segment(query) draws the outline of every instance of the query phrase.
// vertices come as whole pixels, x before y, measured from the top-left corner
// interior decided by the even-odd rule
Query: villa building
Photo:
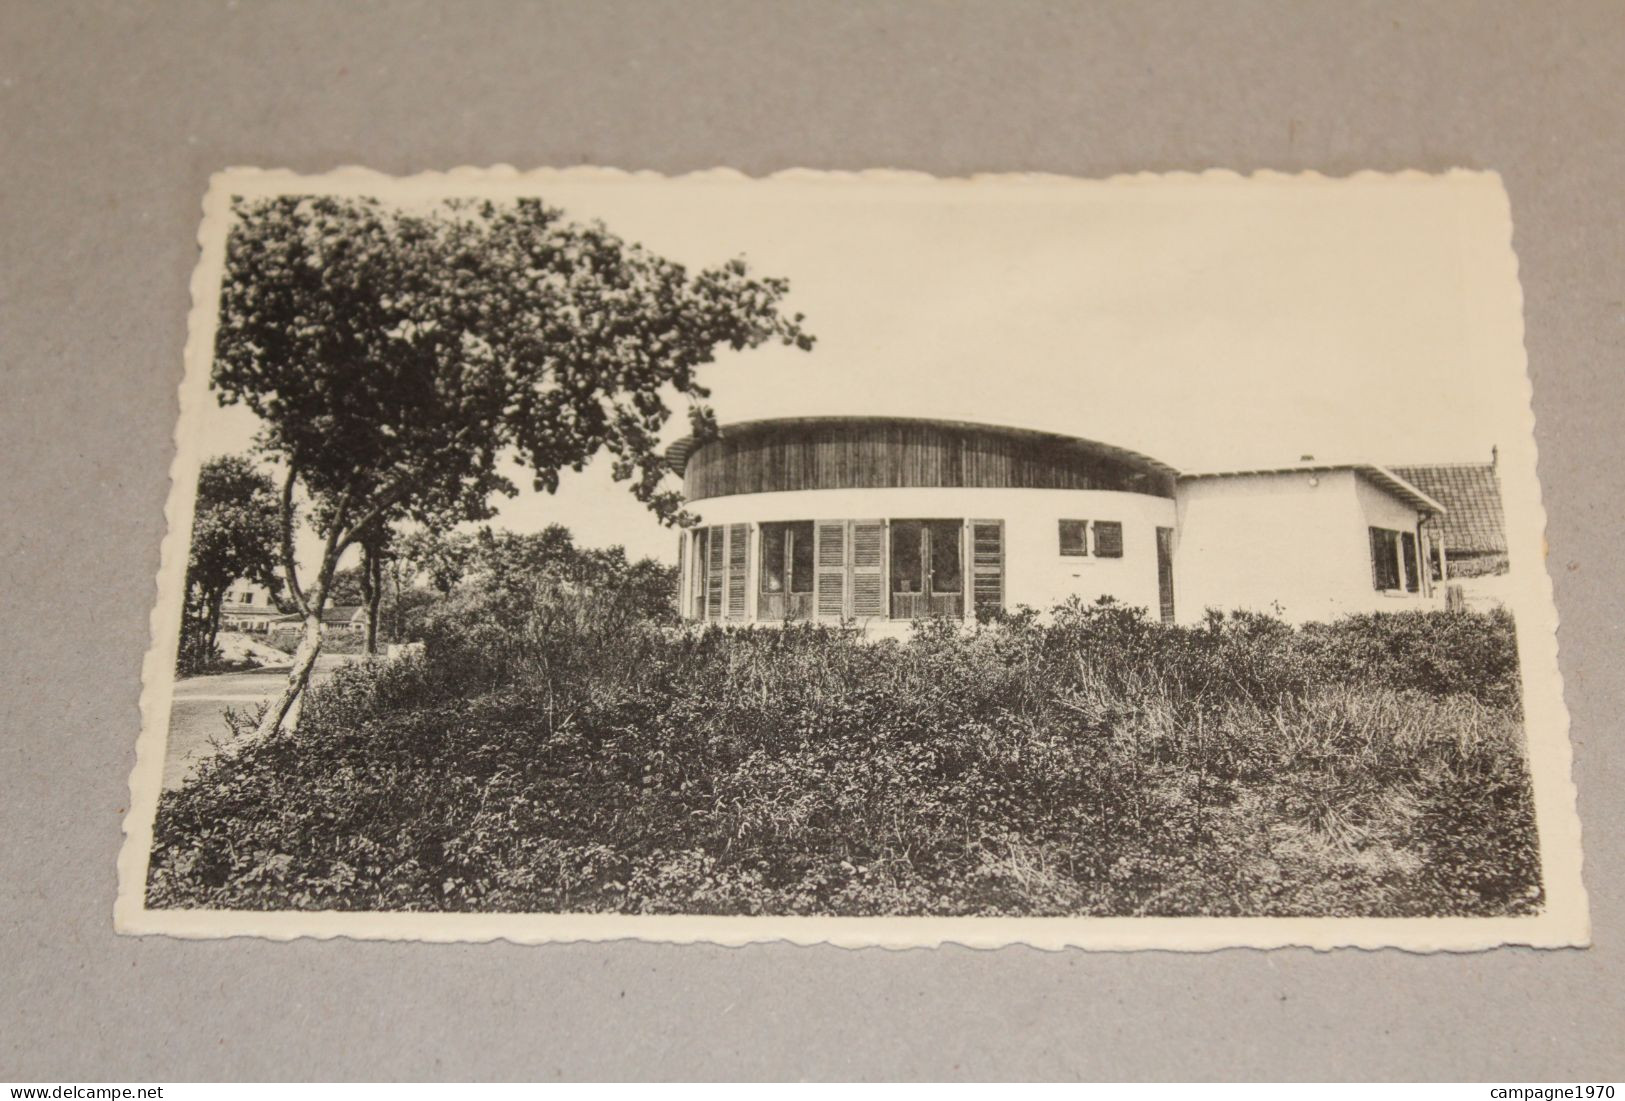
[[[686,618],[747,624],[817,619],[883,629],[925,616],[979,617],[1025,605],[1044,611],[1074,595],[1091,602],[1104,595],[1149,610],[1168,623],[1198,621],[1208,608],[1275,611],[1294,621],[1332,618],[1343,613],[1433,606],[1437,587],[1427,567],[1445,508],[1411,482],[1380,465],[1305,463],[1266,469],[1191,474],[1117,446],[1058,434],[966,422],[889,417],[814,417],[734,423],[709,440],[681,439],[666,453],[703,525],[682,533],[679,593]]]

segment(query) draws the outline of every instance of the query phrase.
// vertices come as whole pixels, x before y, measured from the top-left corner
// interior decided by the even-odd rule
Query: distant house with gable
[[[367,626],[367,608],[363,605],[333,605],[324,610],[322,618],[324,629],[328,632],[336,634],[364,634]]]
[[[264,634],[285,617],[274,601],[270,590],[260,584],[240,580],[233,583],[227,591],[221,603],[220,627],[225,630],[256,634]]]
[[[286,613],[279,609],[266,587],[240,580],[232,585],[222,602],[221,629],[253,634],[266,634],[282,632],[296,632],[302,628],[303,618],[298,612]],[[322,617],[324,629],[331,636],[363,635],[367,626],[367,608],[359,603],[327,606]]]
[[[330,638],[364,634],[367,626],[367,609],[363,604],[329,605],[322,613],[323,630]],[[272,624],[271,631],[297,633],[303,629],[303,616],[297,612],[278,617]]]

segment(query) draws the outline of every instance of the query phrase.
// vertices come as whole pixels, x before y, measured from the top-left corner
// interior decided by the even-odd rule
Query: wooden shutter
[[[727,580],[727,617],[733,619],[745,619],[747,608],[747,568],[749,533],[749,524],[732,524],[728,529]]]
[[[1156,527],[1156,542],[1159,597],[1161,620],[1164,624],[1172,624],[1175,620],[1174,585],[1173,574],[1173,529],[1168,527]]]
[[[1123,528],[1121,522],[1111,521],[1095,521],[1094,526],[1094,552],[1096,557],[1105,558],[1121,558],[1123,554]]]
[[[1420,576],[1418,568],[1417,540],[1414,532],[1406,531],[1400,535],[1405,588],[1407,592],[1416,593],[1420,588]]]
[[[880,617],[887,615],[885,575],[886,553],[885,520],[853,521],[851,527],[851,613],[855,618]]]
[[[707,537],[706,607],[706,618],[712,620],[720,619],[723,609],[725,570],[724,528],[719,525],[708,528]]]
[[[991,614],[1003,610],[1005,585],[1003,521],[971,521],[972,553],[971,571],[973,610],[978,619],[988,618]]]
[[[847,525],[845,521],[820,521],[815,524],[815,602],[817,618],[827,620],[840,620],[846,616],[847,542]]]
[[[677,612],[680,619],[687,619],[691,605],[688,599],[689,581],[685,568],[687,564],[687,548],[690,536],[688,531],[684,530],[679,533],[677,568],[677,587],[676,598]]]

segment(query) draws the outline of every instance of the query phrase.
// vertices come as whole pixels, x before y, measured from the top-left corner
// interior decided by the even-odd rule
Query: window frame
[[[1090,521],[1081,519],[1063,518],[1058,520],[1058,556],[1065,558],[1089,558],[1089,545],[1088,532]],[[1067,535],[1070,528],[1075,528],[1077,536],[1076,550],[1069,549]]]
[[[1401,531],[1370,524],[1368,528],[1368,548],[1371,565],[1373,589],[1377,592],[1387,594],[1401,594],[1405,592],[1403,567],[1401,563]],[[1384,584],[1384,580],[1392,580],[1392,585]]]
[[[816,563],[814,557],[815,522],[810,520],[783,520],[758,522],[758,580],[757,591],[760,595],[811,596],[816,590]],[[779,548],[778,561],[783,587],[776,592],[766,587],[770,573],[768,549],[769,528],[783,532]],[[796,588],[797,553],[804,548],[806,553],[805,589]]]

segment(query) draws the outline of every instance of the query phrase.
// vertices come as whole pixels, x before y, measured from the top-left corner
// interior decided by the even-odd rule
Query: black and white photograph
[[[1508,205],[1494,173],[935,178],[921,174],[463,170],[397,179],[355,168],[319,176],[241,169],[217,174],[205,201],[164,551],[115,919],[124,933],[542,941],[596,939],[1115,948],[1571,946],[1589,939]]]

